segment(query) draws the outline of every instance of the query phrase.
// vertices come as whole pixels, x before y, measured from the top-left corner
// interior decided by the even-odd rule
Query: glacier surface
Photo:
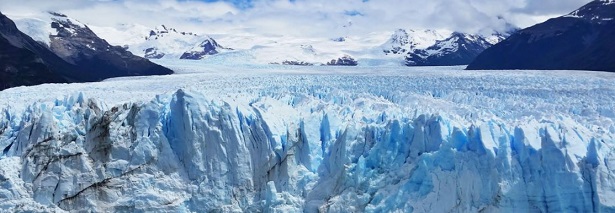
[[[461,71],[460,67],[386,69],[313,67],[288,69],[280,66],[241,68],[202,67],[200,63],[161,61],[179,71],[177,75],[165,76],[119,78],[97,83],[75,84],[53,84],[7,89],[0,94],[0,209],[8,211],[49,212],[80,211],[155,212],[615,212],[614,140],[615,75],[606,73],[558,71]]]

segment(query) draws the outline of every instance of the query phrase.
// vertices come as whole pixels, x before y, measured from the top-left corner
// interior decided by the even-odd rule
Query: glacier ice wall
[[[242,101],[232,99],[214,100],[194,91],[179,90],[168,97],[160,96],[150,102],[126,104],[110,107],[99,101],[75,95],[50,103],[37,103],[21,111],[5,109],[0,113],[0,209],[11,211],[22,210],[34,212],[62,211],[177,212],[497,212],[615,212],[614,140],[610,132],[593,130],[565,117],[552,120],[533,119],[514,123],[495,119],[470,122],[461,121],[447,115],[429,114],[416,114],[378,97],[323,97],[317,94],[267,95]]]

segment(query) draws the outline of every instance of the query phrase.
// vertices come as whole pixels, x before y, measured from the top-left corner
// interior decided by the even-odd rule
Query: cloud
[[[86,0],[48,0],[44,1],[36,0],[2,0],[0,3],[0,10],[5,13],[18,16],[23,15],[27,16],[46,11],[55,11],[64,13],[87,24],[99,26],[113,26],[119,24],[136,23],[152,27],[162,24],[183,26],[194,29],[198,31],[204,31],[197,27],[205,21],[211,21],[239,11],[232,3],[224,2],[177,1],[175,0]]]
[[[333,1],[327,0],[297,0],[293,1],[281,0],[263,0],[254,2],[253,7],[232,16],[230,20],[248,26],[256,27],[261,30],[272,33],[307,35],[326,35],[331,36],[347,34],[362,34],[377,31],[390,31],[396,28],[442,28],[452,30],[468,32],[477,32],[491,29],[502,30],[507,26],[507,21],[522,28],[535,24],[548,18],[565,14],[581,6],[591,0],[557,0],[557,6],[547,7],[534,0],[457,0],[453,1],[447,0],[340,0]],[[345,27],[349,22],[353,22],[351,27]],[[554,0],[544,0],[550,4],[556,0]]]
[[[565,14],[590,1],[588,0],[459,0],[330,0],[228,0],[223,1],[207,0],[200,1],[188,0],[51,0],[44,1],[35,0],[1,0],[0,11],[10,14],[26,14],[49,10],[62,12],[85,23],[98,26],[111,26],[124,23],[137,23],[151,27],[162,24],[170,25],[181,30],[212,34],[228,34],[244,32],[273,35],[314,36],[324,36],[328,37],[364,34],[379,31],[391,31],[398,28],[440,28],[468,32],[475,32],[493,29],[502,30],[507,21],[521,27],[526,27],[551,17]]]

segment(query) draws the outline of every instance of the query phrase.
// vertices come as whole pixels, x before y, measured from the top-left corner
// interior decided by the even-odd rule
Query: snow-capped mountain
[[[607,22],[615,20],[615,5],[615,1],[611,0],[595,0],[563,17],[571,17],[584,19],[588,21],[601,23],[602,22]]]
[[[104,37],[113,38],[127,38],[129,39],[116,40],[112,41],[117,45],[126,46],[133,54],[152,59],[201,59],[209,55],[213,55],[233,49],[223,47],[211,37],[191,32],[180,31],[174,28],[163,25],[159,25],[153,29],[149,29],[144,26],[136,24],[128,24],[114,27],[94,27],[94,29]]]
[[[60,83],[69,82],[68,76],[64,75],[71,72],[71,66],[53,53],[45,46],[35,41],[31,38],[18,30],[14,23],[0,12],[0,90],[12,87],[26,85],[32,85],[44,83]]]
[[[133,55],[120,47],[110,45],[104,40],[98,37],[85,25],[60,13],[50,12],[40,14],[36,17],[17,17],[16,25],[8,18],[3,15],[2,22],[4,31],[3,35],[11,43],[4,48],[0,52],[4,57],[13,58],[4,73],[10,73],[6,78],[2,78],[3,87],[58,82],[73,82],[96,81],[112,77],[146,75],[169,74],[173,71],[144,59]],[[28,58],[32,59],[34,62],[23,61]],[[40,71],[34,71],[32,67],[37,67]],[[37,39],[36,43],[32,38]],[[24,34],[19,31],[23,30]]]
[[[128,76],[170,74],[172,71],[149,61],[141,57],[135,56],[121,47],[111,45],[105,40],[97,36],[89,27],[82,23],[63,14],[55,12],[49,12],[34,15],[34,17],[15,15],[16,23],[17,27],[25,33],[31,36],[42,44],[46,45],[51,51],[67,62],[75,66],[79,70],[79,74],[73,77],[73,81],[96,81],[111,77]]]
[[[226,48],[219,45],[214,39],[209,37],[210,38],[207,38],[199,44],[187,51],[183,53],[180,57],[180,59],[184,59],[199,60],[209,55],[213,55],[217,54],[221,51],[229,50],[233,50],[230,48]]]
[[[282,36],[264,36],[239,34],[237,35],[229,35],[222,37],[218,40],[225,43],[232,44],[233,51],[229,51],[208,57],[206,61],[210,63],[221,64],[256,64],[260,65],[273,64],[296,65],[325,65],[333,60],[337,60],[347,55],[361,54],[365,49],[366,44],[352,39],[348,39],[344,42],[339,42],[328,39],[301,38]]]
[[[164,25],[161,25],[149,31],[142,43],[133,44],[129,46],[129,50],[136,54],[144,56],[146,58],[156,59],[165,58],[163,57],[178,59],[185,51],[189,49],[197,43],[202,41],[203,37],[201,37],[196,34],[189,32],[179,32],[173,28],[168,28]]]
[[[482,36],[455,32],[449,37],[443,40],[438,40],[435,44],[424,49],[415,49],[407,54],[405,60],[407,66],[441,66],[466,65],[472,62],[476,56],[489,47],[494,45]]]
[[[95,55],[100,54],[100,51],[107,52],[114,48],[103,40],[101,39],[84,24],[76,20],[70,18],[63,14],[54,12],[49,12],[49,22],[50,20],[49,48],[69,63],[75,64],[83,60],[87,60],[93,58]],[[36,35],[41,35],[37,33]]]
[[[129,50],[146,58],[159,59],[205,59],[213,63],[277,64],[292,65],[324,65],[331,64],[331,60],[337,60],[347,56],[354,59],[356,65],[367,66],[387,64],[400,66],[413,64],[406,58],[413,58],[407,56],[417,51],[430,49],[428,53],[435,56],[424,56],[421,60],[430,60],[444,56],[446,56],[432,65],[442,65],[465,64],[469,63],[477,53],[461,52],[455,55],[461,55],[466,60],[452,59],[446,59],[456,57],[451,48],[437,46],[455,38],[453,32],[445,30],[408,30],[400,29],[385,37],[378,33],[365,35],[360,37],[340,37],[335,39],[325,38],[304,38],[284,36],[267,36],[242,34],[219,35],[217,41],[212,38],[192,33],[182,32],[164,25],[162,25],[152,30],[140,33],[132,33],[134,37],[141,37],[145,38],[131,44],[123,43],[116,43],[120,45],[128,45]],[[491,43],[498,42],[503,38],[498,34],[479,36]],[[115,34],[122,34],[103,28],[93,28],[111,37]],[[232,49],[220,45],[218,41],[229,44],[233,44]],[[471,39],[480,35],[466,35]],[[464,44],[460,44],[460,51],[464,50]],[[440,51],[433,51],[433,49],[443,49]],[[482,44],[471,44],[476,47]],[[142,30],[144,27],[135,27]],[[418,59],[416,64],[421,63]]]
[[[579,9],[567,14],[519,31],[507,39],[488,49],[478,56],[474,62],[469,65],[467,69],[535,69],[558,70],[587,70],[610,71],[615,72],[615,38],[615,2],[603,0],[597,0],[589,3]]]
[[[306,38],[277,35],[255,35],[244,33],[217,35],[217,39],[195,33],[182,32],[164,25],[159,26],[152,30],[144,30],[144,26],[133,24],[132,27],[118,26],[114,29],[107,27],[92,27],[96,31],[105,37],[114,38],[137,37],[141,39],[123,39],[115,41],[117,45],[126,45],[129,50],[138,55],[152,59],[205,59],[209,62],[227,64],[231,63],[260,64],[309,65],[326,65],[345,56],[351,57],[361,66],[393,65],[398,66],[422,63],[420,61],[414,62],[407,60],[407,55],[419,50],[425,50],[430,48],[429,53],[435,55],[431,57],[425,56],[421,60],[431,60],[446,55],[450,58],[454,58],[450,48],[437,53],[430,49],[443,49],[446,47],[433,47],[453,38],[453,32],[446,30],[396,30],[392,35],[384,33],[374,33],[361,36],[349,36],[334,38]],[[456,60],[451,61],[445,57],[431,64],[436,65],[468,64],[471,60]],[[506,33],[483,36],[479,36],[491,43],[500,42]],[[456,55],[466,54],[462,58],[473,58],[475,53],[460,53]],[[232,44],[231,48],[219,44],[221,43]],[[477,47],[481,44],[472,44]],[[467,35],[473,37],[480,35]]]
[[[392,57],[397,57],[404,61],[403,63],[408,66],[440,66],[463,65],[469,64],[477,55],[485,49],[503,40],[509,34],[505,33],[494,33],[490,35],[470,34],[457,32],[453,32],[446,30],[411,30],[397,29],[385,43],[380,46],[385,55]]]
[[[452,32],[445,30],[413,30],[397,29],[393,34],[388,41],[381,46],[382,50],[385,54],[400,55],[405,55],[406,53],[414,51],[416,49],[424,49],[436,43],[437,41],[442,40],[450,36]]]

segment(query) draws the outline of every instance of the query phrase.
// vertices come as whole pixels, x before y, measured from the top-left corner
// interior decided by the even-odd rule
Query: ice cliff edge
[[[574,122],[536,120],[513,126],[499,121],[488,121],[469,124],[452,120],[444,115],[393,116],[387,107],[376,113],[354,114],[355,109],[342,101],[326,104],[316,98],[294,96],[291,101],[269,97],[254,98],[249,104],[209,99],[197,92],[180,90],[167,97],[161,96],[147,103],[130,103],[109,107],[99,101],[76,95],[51,103],[38,103],[22,110],[3,109],[0,117],[0,209],[29,210],[36,212],[93,210],[98,211],[214,211],[231,212],[252,211],[275,212],[323,211],[336,212],[358,211],[373,212],[398,210],[420,212],[430,211],[475,212],[562,212],[569,211],[592,212],[615,212],[613,163],[613,138],[608,135],[596,133]],[[378,111],[374,106],[362,109]]]

